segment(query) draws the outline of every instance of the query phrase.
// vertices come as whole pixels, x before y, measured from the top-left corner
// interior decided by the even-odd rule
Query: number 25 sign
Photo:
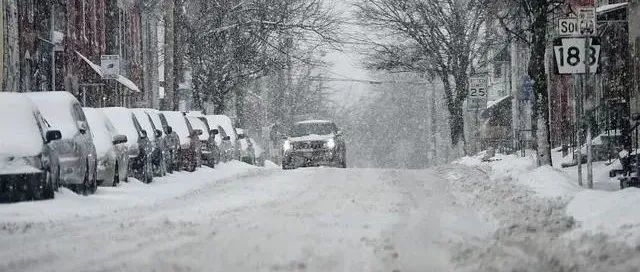
[[[585,49],[586,38],[559,38],[554,41],[554,53],[557,66],[557,74],[585,74],[586,70],[585,59],[589,64],[589,73],[596,73],[599,66],[600,52],[601,46],[598,38],[592,38],[590,47],[586,50]]]

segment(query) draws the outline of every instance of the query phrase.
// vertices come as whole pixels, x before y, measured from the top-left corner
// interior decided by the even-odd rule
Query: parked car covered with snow
[[[236,131],[238,139],[238,144],[240,155],[240,161],[250,164],[255,165],[255,150],[252,143],[249,138],[245,133],[244,129],[236,128]]]
[[[179,171],[179,148],[180,150],[179,138],[177,134],[170,125],[169,126],[164,115],[160,111],[153,109],[144,109],[150,116],[152,121],[156,128],[161,129],[163,133],[162,138],[163,151],[163,156],[165,163],[166,173],[173,173],[173,171]]]
[[[266,156],[266,154],[264,150],[260,144],[253,138],[249,138],[250,142],[252,145],[254,150],[255,160],[255,165],[263,167],[265,166]]]
[[[43,118],[36,106],[27,98],[20,94],[0,92],[0,193],[3,199],[11,201],[47,199],[53,198],[59,182],[60,170],[58,156],[50,145],[61,138],[61,132],[50,127]]]
[[[215,142],[215,138],[218,133],[218,129],[210,129],[208,123],[204,117],[200,117],[188,116],[188,119],[192,126],[194,130],[201,130],[202,134],[198,136],[200,142],[200,146],[202,163],[214,169],[216,163],[219,161],[219,152],[218,147]]]
[[[284,142],[283,149],[284,154],[282,164],[283,169],[289,169],[308,166],[320,166],[322,165],[346,168],[346,146],[341,132],[333,122],[321,120],[310,120],[296,123],[293,127],[287,140]]]
[[[238,160],[240,156],[239,153],[237,141],[237,135],[234,128],[232,121],[228,116],[224,115],[207,115],[206,117],[209,123],[210,127],[218,129],[219,133],[219,143],[218,147],[220,150],[220,157],[222,161]]]
[[[172,127],[174,132],[176,132],[179,141],[178,162],[178,169],[184,169],[191,172],[195,171],[198,166],[201,165],[199,137],[202,132],[201,130],[195,131],[191,126],[186,117],[182,112],[172,111],[163,111],[162,114],[166,120],[168,126]]]
[[[90,108],[83,108],[84,113],[91,128],[91,132],[94,144],[96,148],[96,154],[98,159],[97,174],[98,185],[103,186],[116,186],[121,182],[126,182],[128,174],[128,159],[126,142],[128,141],[127,136],[118,133],[118,132],[111,122],[101,110]]]
[[[163,135],[163,131],[155,126],[149,114],[143,109],[130,109],[134,114],[142,127],[147,133],[147,137],[150,141],[152,150],[151,153],[151,160],[155,176],[162,176],[166,175],[166,166],[164,158],[164,146],[162,137]]]
[[[127,146],[127,153],[129,157],[129,162],[128,166],[129,170],[129,175],[134,177],[143,182],[150,183],[153,181],[153,169],[151,161],[152,146],[148,138],[148,133],[143,129],[138,120],[129,109],[118,107],[112,108],[103,108],[102,110],[112,123],[119,133],[127,136],[127,141],[125,145]]]
[[[61,181],[63,185],[67,186],[75,192],[84,194],[95,193],[97,186],[97,163],[96,152],[89,126],[81,106],[77,99],[71,94],[67,92],[35,92],[23,94],[33,101],[40,111],[51,127],[55,128],[61,132],[61,140],[52,142],[51,146],[59,156]]]

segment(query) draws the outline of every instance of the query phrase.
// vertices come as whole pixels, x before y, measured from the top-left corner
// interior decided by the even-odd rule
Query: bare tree
[[[336,25],[330,10],[325,7],[322,0],[296,0],[292,1],[276,0],[252,0],[246,1],[234,0],[218,1],[198,0],[187,0],[188,26],[190,58],[194,71],[194,81],[195,93],[199,98],[196,105],[206,101],[213,102],[216,112],[225,111],[227,98],[230,94],[243,95],[243,91],[238,89],[249,81],[278,70],[284,70],[287,66],[287,56],[295,59],[302,58],[296,55],[296,50],[289,50],[294,44],[293,39],[305,39],[313,35],[313,40],[322,43],[333,41]]]
[[[565,1],[557,0],[503,0],[492,2],[487,9],[495,13],[495,17],[511,36],[529,46],[529,54],[528,75],[534,82],[533,86],[534,94],[532,124],[532,134],[535,139],[539,165],[552,165],[551,150],[551,142],[549,122],[550,115],[549,110],[549,98],[545,58],[549,37],[548,28],[554,21],[554,15],[565,7]]]
[[[376,60],[371,66],[378,69],[391,70],[398,69],[417,72],[428,72],[436,75],[442,80],[445,91],[445,98],[450,115],[451,143],[457,145],[464,140],[464,117],[463,104],[467,95],[468,80],[474,61],[482,55],[483,27],[488,15],[483,0],[445,0],[441,1],[423,0],[360,0],[356,5],[358,9],[357,17],[375,31],[382,31],[387,37],[376,40],[370,40],[375,46],[377,53]]]

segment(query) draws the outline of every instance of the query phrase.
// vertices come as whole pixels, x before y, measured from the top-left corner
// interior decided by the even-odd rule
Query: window
[[[494,77],[497,78],[502,78],[502,63],[498,63],[494,64]]]

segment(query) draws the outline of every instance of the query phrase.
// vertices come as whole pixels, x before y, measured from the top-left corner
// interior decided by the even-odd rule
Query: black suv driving
[[[283,154],[282,169],[294,169],[299,167],[320,166],[329,166],[346,168],[346,148],[342,133],[332,121],[315,120],[299,122],[294,124],[290,133],[283,145]]]

